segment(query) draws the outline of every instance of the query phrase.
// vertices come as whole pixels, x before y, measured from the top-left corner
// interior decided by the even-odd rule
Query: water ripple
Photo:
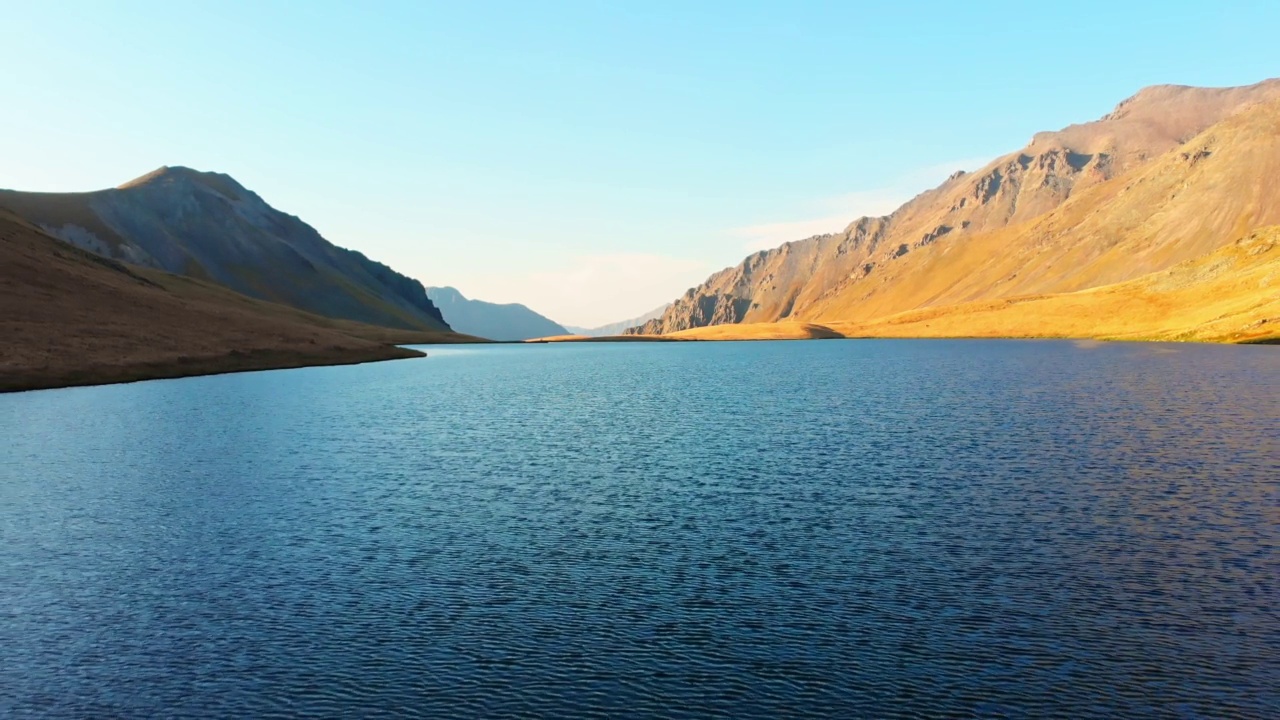
[[[0,714],[4,716],[731,717],[1278,717],[1280,706],[1280,355],[1266,348],[991,342],[835,342],[436,348],[427,360],[191,379],[0,396],[0,541]]]

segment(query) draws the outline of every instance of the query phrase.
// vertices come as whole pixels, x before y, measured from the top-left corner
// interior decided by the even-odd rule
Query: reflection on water
[[[818,343],[631,344],[432,348],[429,359],[0,396],[0,648],[0,716],[418,715],[423,716],[1201,716],[1276,717],[1280,710],[1280,357],[1271,348],[974,341],[834,341]]]

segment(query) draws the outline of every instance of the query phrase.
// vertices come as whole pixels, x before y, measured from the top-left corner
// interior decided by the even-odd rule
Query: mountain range
[[[429,298],[440,310],[445,320],[456,331],[498,341],[514,341],[568,334],[567,329],[521,304],[499,304],[466,298],[460,291],[451,287],[427,287],[426,291]]]
[[[651,320],[661,317],[671,304],[667,304],[636,317],[591,328],[575,326],[566,326],[569,332],[576,335],[591,337],[603,337],[620,335],[630,328],[641,325]]]
[[[952,307],[959,315],[935,322],[952,334],[1038,335],[1059,333],[1063,326],[1052,318],[1007,312],[980,333],[961,320],[973,303],[1043,298],[1130,282],[1189,263],[1210,262],[1215,252],[1271,234],[1266,228],[1280,221],[1280,79],[1254,85],[1235,88],[1152,87],[1144,89],[1099,120],[1035,135],[1029,144],[972,173],[957,172],[939,186],[912,199],[888,216],[857,218],[841,232],[808,238],[754,254],[682,295],[659,317],[627,331],[634,334],[678,334],[697,337],[725,337],[734,330],[697,333],[696,328],[737,324],[758,329],[762,323],[795,322],[820,326],[835,334],[887,332],[885,321],[902,313],[925,312],[942,319]],[[1259,287],[1236,288],[1258,302],[1246,302],[1232,323],[1217,323],[1208,335],[1173,320],[1214,299],[1181,292],[1179,308],[1164,325],[1147,327],[1149,336],[1233,340],[1271,334],[1275,319],[1264,312],[1265,300],[1280,290],[1274,277],[1262,274]],[[1073,334],[1099,335],[1088,323],[1074,323]],[[1127,313],[1127,307],[1106,306],[1107,313]],[[1060,305],[1039,305],[1047,313]]]
[[[300,219],[275,209],[227,175],[176,167],[164,167],[115,188],[85,193],[35,193],[0,190],[0,208],[6,208],[46,232],[73,245],[108,258],[213,282],[250,297],[288,305],[319,315],[391,327],[419,330],[449,330],[448,325],[427,295],[422,284],[356,252],[333,245]]]
[[[452,287],[428,287],[356,252],[335,246],[298,218],[276,210],[227,175],[167,166],[116,188],[84,193],[0,192],[0,391],[415,356],[397,345],[539,338],[626,334],[636,340],[869,337],[1057,337],[1280,342],[1280,156],[1280,79],[1238,88],[1150,87],[1095,121],[1037,134],[1026,146],[972,173],[959,172],[885,216],[858,218],[840,232],[812,237],[751,255],[651,314],[602,328],[566,328],[525,307],[470,300]]]

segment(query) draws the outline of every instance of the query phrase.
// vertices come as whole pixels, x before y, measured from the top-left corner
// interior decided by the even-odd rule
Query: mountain
[[[631,332],[660,335],[710,325],[788,320],[822,323],[865,322],[916,309],[1015,296],[1069,292],[1130,280],[1212,252],[1256,228],[1280,222],[1280,189],[1271,181],[1280,165],[1276,125],[1280,115],[1280,79],[1249,86],[1217,89],[1165,85],[1144,89],[1099,120],[1036,135],[1025,148],[997,159],[975,173],[958,173],[884,217],[857,219],[841,233],[818,236],[754,254],[689,291],[662,315]]]
[[[729,324],[693,328],[661,337],[679,340],[806,339],[853,337],[1062,337],[1142,340],[1280,343],[1280,225],[1259,228],[1210,253],[1134,279],[1073,292],[1022,296],[929,307],[859,322],[789,322]]]
[[[637,317],[592,328],[585,328],[574,326],[565,326],[572,334],[593,337],[603,337],[619,335],[631,328],[639,326],[651,320],[661,317],[671,304],[667,304]]]
[[[830,328],[844,336],[913,337],[1096,337],[1125,340],[1192,340],[1238,342],[1280,342],[1280,226],[1266,226],[1206,254],[1131,280],[1067,293],[1022,296],[926,308],[878,319],[869,323],[831,323]]]
[[[429,298],[440,309],[449,325],[459,332],[499,341],[515,341],[542,337],[569,334],[564,327],[520,304],[498,304],[468,299],[453,287],[430,287],[425,290]]]
[[[310,314],[295,308],[250,298],[216,284],[111,260],[66,244],[9,212],[0,209],[0,337],[4,337],[0,359],[0,392],[310,365],[328,365],[422,356],[419,352],[401,348],[396,344],[476,341],[452,332],[395,330]]]
[[[1212,126],[1169,151],[1108,182],[1084,189],[1050,212],[1027,223],[919,249],[879,269],[879,277],[848,278],[802,312],[805,319],[862,321],[912,309],[991,299],[1070,292],[1122,282],[1207,255],[1258,228],[1280,223],[1280,150],[1280,99],[1255,105]]]
[[[427,296],[422,284],[356,252],[335,246],[298,218],[278,211],[227,175],[165,166],[117,188],[85,193],[35,193],[0,190],[0,208],[7,208],[55,237],[105,257],[213,282],[249,296],[291,306],[325,316],[405,329],[448,330],[443,317]]]

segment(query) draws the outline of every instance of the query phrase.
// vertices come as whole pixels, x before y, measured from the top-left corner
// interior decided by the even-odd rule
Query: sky
[[[1280,75],[1280,3],[1218,1],[925,3],[683,1],[535,2],[115,1],[0,1],[0,99],[0,188],[73,192],[115,186],[165,164],[228,173],[280,210],[299,216],[337,245],[357,249],[428,285],[453,285],[471,298],[525,304],[563,324],[594,326],[635,316],[662,305],[750,252],[842,227],[863,214],[883,214],[959,169],[970,170],[1024,145],[1034,132],[1098,118],[1140,88],[1152,84],[1241,85]]]

